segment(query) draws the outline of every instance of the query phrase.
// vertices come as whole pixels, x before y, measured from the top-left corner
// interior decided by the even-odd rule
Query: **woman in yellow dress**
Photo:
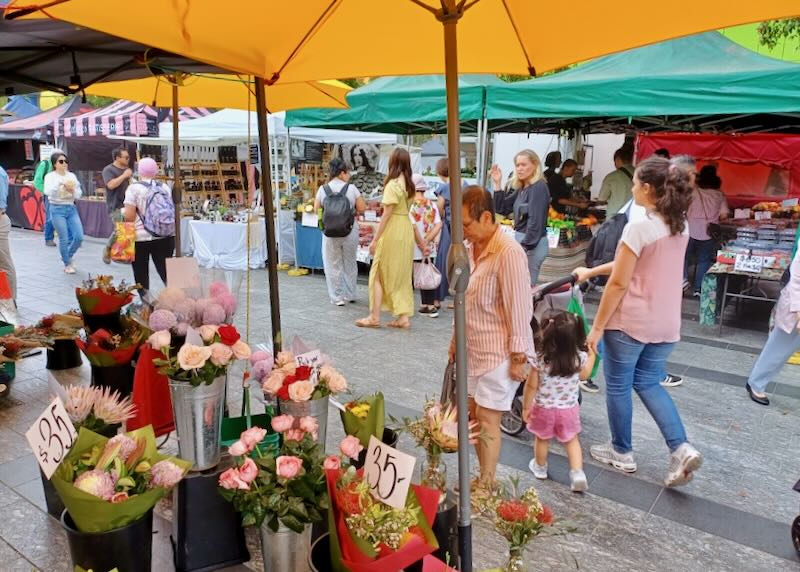
[[[409,217],[409,207],[415,196],[415,187],[413,183],[410,156],[407,150],[396,147],[389,159],[389,171],[385,180],[382,204],[384,208],[382,218],[369,249],[373,258],[369,280],[370,315],[355,322],[358,327],[377,328],[381,326],[380,315],[382,310],[390,312],[396,317],[387,326],[402,329],[410,328],[410,317],[414,312],[414,303],[412,283],[412,268],[415,233]],[[429,249],[423,238],[416,236],[420,249],[427,253]]]

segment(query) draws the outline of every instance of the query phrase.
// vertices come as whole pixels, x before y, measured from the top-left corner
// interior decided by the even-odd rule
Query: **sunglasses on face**
[[[62,164],[68,164],[68,160],[64,159],[59,159],[58,161],[57,159],[57,163]]]

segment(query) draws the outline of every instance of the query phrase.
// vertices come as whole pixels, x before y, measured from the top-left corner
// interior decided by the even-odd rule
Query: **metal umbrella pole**
[[[176,213],[175,222],[175,257],[182,257],[181,238],[181,227],[182,183],[180,178],[179,155],[179,146],[178,92],[177,77],[175,77],[172,86],[172,120],[173,152],[173,184],[172,195]]]
[[[282,335],[280,319],[280,307],[278,283],[276,237],[273,196],[269,150],[269,137],[265,96],[265,83],[263,78],[255,77],[256,104],[261,172],[262,201],[264,210],[268,260],[267,264],[270,302],[270,313],[272,330],[273,352],[276,356],[282,348]]]
[[[460,571],[471,572],[472,566],[469,437],[467,390],[467,369],[465,307],[465,294],[469,279],[469,262],[465,246],[462,223],[462,193],[460,169],[460,135],[458,83],[457,36],[457,24],[463,12],[463,1],[457,5],[456,0],[442,0],[442,9],[436,16],[443,22],[444,34],[449,168],[451,195],[451,230],[452,242],[448,256],[449,281],[455,291],[454,304],[455,315],[456,369],[456,389],[458,413],[458,423],[459,513],[458,518]]]

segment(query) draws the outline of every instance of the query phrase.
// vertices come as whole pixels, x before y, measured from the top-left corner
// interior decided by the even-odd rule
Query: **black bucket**
[[[448,492],[447,497],[444,504],[439,506],[436,516],[431,528],[437,540],[439,547],[432,555],[452,568],[459,569],[458,560],[459,551],[458,544],[458,512],[457,497],[453,494]],[[405,568],[406,572],[422,572],[423,568],[422,562],[418,561]]]
[[[53,370],[61,370],[79,367],[82,363],[80,351],[75,343],[74,339],[55,339],[52,349],[48,349],[46,353],[46,369]]]
[[[121,334],[122,332],[121,316],[119,311],[113,313],[93,315],[84,313],[83,317],[84,324],[91,334],[100,329],[103,329],[113,334]]]
[[[48,480],[42,470],[40,468],[40,473],[46,502],[47,512],[56,519],[60,519],[65,510],[65,507],[58,493],[51,480]]]
[[[309,570],[312,572],[335,572],[331,562],[330,545],[330,533],[325,533],[311,543],[309,555]]]
[[[382,439],[383,443],[392,447],[396,447],[399,437],[399,432],[389,428],[384,428]],[[356,469],[362,468],[366,460],[367,448],[364,448],[359,454],[358,459],[351,461],[351,465],[355,466]]]
[[[105,532],[93,533],[80,532],[66,510],[61,515],[61,523],[66,532],[73,566],[79,566],[85,570],[108,571],[116,568],[120,572],[150,572],[152,558],[153,510],[149,511],[140,519],[124,527]]]
[[[133,386],[135,368],[130,364],[106,367],[91,366],[91,386],[107,387],[118,392],[123,398],[131,395]]]

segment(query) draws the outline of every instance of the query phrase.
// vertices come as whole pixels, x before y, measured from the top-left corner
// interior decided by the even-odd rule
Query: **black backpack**
[[[588,268],[590,268],[613,261],[615,256],[617,246],[621,238],[624,228],[628,221],[631,202],[627,209],[623,212],[614,215],[603,223],[590,241],[586,251],[585,263]],[[607,280],[607,276],[601,276],[593,279],[592,282],[596,285],[604,285]]]
[[[347,196],[347,190],[350,184],[346,183],[339,193],[334,193],[328,184],[323,185],[325,197],[323,201],[323,213],[322,218],[324,235],[330,237],[344,237],[349,235],[353,228],[355,220],[355,212]]]

